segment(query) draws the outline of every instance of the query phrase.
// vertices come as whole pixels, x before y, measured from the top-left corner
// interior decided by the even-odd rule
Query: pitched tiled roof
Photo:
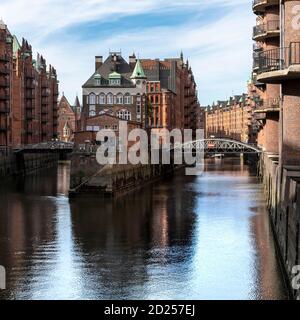
[[[121,55],[110,54],[101,66],[97,69],[83,86],[84,87],[97,87],[96,82],[95,84],[94,76],[98,74],[101,76],[101,87],[106,87],[104,86],[110,87],[109,82],[109,75],[114,72],[120,73],[122,79],[121,83],[121,87],[135,87],[130,78],[132,74],[132,70],[130,66]]]

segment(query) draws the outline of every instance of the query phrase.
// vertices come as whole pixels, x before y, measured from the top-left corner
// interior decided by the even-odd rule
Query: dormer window
[[[116,72],[112,72],[109,76],[109,85],[112,86],[120,86],[121,84],[121,76],[120,74]]]
[[[100,86],[101,84],[101,75],[100,74],[96,74],[94,77],[95,85]]]

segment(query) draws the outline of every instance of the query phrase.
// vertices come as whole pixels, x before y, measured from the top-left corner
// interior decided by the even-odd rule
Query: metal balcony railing
[[[9,82],[6,78],[5,80],[0,80],[0,89],[1,87],[4,88],[9,87]]]
[[[261,36],[266,35],[269,31],[270,33],[273,32],[280,31],[280,23],[279,19],[275,20],[271,20],[264,24],[258,25],[253,28],[253,37],[254,39]]]
[[[9,68],[7,67],[0,67],[0,74],[2,74],[6,75],[10,73]]]
[[[278,98],[266,99],[262,100],[262,102],[256,105],[255,110],[274,110],[274,111],[279,109],[280,107],[280,97],[276,97]]]
[[[0,61],[9,62],[10,59],[8,55],[4,54],[5,55],[0,55]]]
[[[283,70],[293,65],[300,65],[300,42],[292,42],[289,47],[279,48],[265,51],[258,53],[258,73],[268,72],[273,71]]]

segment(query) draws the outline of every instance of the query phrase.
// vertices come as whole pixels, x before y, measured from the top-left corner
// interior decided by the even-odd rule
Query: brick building
[[[149,114],[148,123],[151,128],[164,128],[171,130],[175,128],[181,129],[191,129],[196,130],[200,125],[198,116],[201,114],[197,95],[196,85],[192,70],[187,60],[185,64],[182,53],[180,58],[176,58],[166,59],[162,61],[158,59],[141,59],[141,63],[145,72],[147,79],[147,93],[149,104]]]
[[[100,123],[103,115],[109,115],[113,117],[127,121],[133,121],[141,124],[145,122],[146,98],[146,78],[143,69],[139,60],[133,62],[133,57],[129,57],[129,63],[123,58],[120,52],[110,52],[109,57],[103,62],[102,56],[97,56],[95,62],[95,70],[93,74],[83,86],[83,107],[81,115],[80,127],[80,131],[90,131],[89,121],[93,119],[99,120],[99,124],[94,124],[93,127],[96,130],[103,129],[103,123]],[[104,126],[110,129],[117,130],[114,124],[108,123]],[[111,119],[111,117],[106,117],[106,119]]]
[[[273,50],[277,50],[280,46],[280,31],[281,27],[280,19],[279,0],[254,0],[253,5],[254,12],[257,16],[256,25],[253,30],[253,39],[255,42],[253,49],[254,51],[253,56],[254,60],[253,65],[253,76],[252,78],[250,95],[255,103],[253,106],[255,110],[255,119],[261,124],[257,136],[257,141],[259,145],[269,152],[273,152],[278,153],[279,149],[279,124],[280,102],[280,85],[275,83],[266,83],[258,80],[258,75],[261,71],[262,63],[261,55],[265,52],[272,54]]]
[[[58,139],[65,142],[70,142],[74,141],[74,134],[77,129],[79,119],[80,121],[80,117],[81,107],[77,96],[73,106],[72,107],[64,94],[63,94],[59,102],[58,107]]]
[[[19,147],[25,144],[42,142],[51,140],[57,135],[58,117],[57,110],[58,84],[56,70],[50,65],[48,69],[45,60],[40,54],[34,60],[31,46],[23,39],[21,45],[16,37],[11,35],[6,25],[0,20],[0,109],[0,147]]]
[[[226,101],[218,101],[211,106],[206,107],[206,117],[205,121],[206,129],[206,137],[217,137],[228,138],[238,140],[244,142],[250,142],[252,139],[252,109],[248,101],[247,94],[239,95],[231,97]]]
[[[123,58],[120,52],[111,52],[109,56],[104,62],[102,56],[97,56],[95,62],[95,71],[88,81],[83,85],[83,107],[80,124],[80,131],[86,131],[88,120],[94,118],[98,119],[99,124],[94,126],[95,130],[103,127],[103,115],[110,115],[110,120],[114,117],[138,123],[144,128],[159,129],[165,128],[171,130],[175,128],[181,129],[191,129],[195,130],[200,127],[201,123],[200,117],[202,113],[198,102],[196,85],[192,70],[188,62],[184,62],[183,55],[179,58],[166,59],[162,61],[158,59],[137,59],[134,54],[130,56],[128,64]],[[116,130],[115,125],[110,122],[105,126]]]

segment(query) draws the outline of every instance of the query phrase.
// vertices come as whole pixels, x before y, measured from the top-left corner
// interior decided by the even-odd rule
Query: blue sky
[[[256,19],[251,12],[251,0],[115,0],[1,0],[0,13],[10,30],[20,38],[25,37],[33,46],[34,51],[43,54],[47,61],[57,68],[60,82],[60,91],[64,93],[72,103],[77,93],[81,97],[81,86],[94,71],[94,55],[107,56],[109,50],[121,50],[126,59],[133,51],[142,58],[154,58],[177,57],[182,49],[185,57],[189,59],[198,85],[199,97],[202,105],[210,104],[215,100],[227,99],[231,94],[240,94],[246,90],[246,84],[251,72],[252,49],[251,32]]]

